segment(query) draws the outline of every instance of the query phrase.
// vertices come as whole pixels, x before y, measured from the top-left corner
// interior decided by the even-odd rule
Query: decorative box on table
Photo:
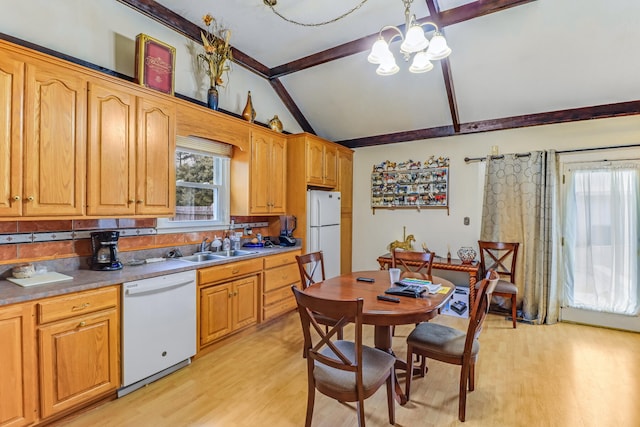
[[[135,72],[137,82],[143,86],[168,94],[174,95],[174,78],[175,60],[176,52],[175,48],[151,37],[145,34],[139,34],[136,38],[136,57]]]
[[[463,318],[468,318],[471,310],[469,300],[469,288],[462,286],[457,286],[452,296],[442,310],[442,314]]]

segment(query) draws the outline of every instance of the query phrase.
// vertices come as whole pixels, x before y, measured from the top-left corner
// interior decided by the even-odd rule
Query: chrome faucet
[[[210,249],[210,245],[211,244],[207,245],[208,237],[204,237],[200,245],[200,252],[205,252],[207,249],[208,246]]]

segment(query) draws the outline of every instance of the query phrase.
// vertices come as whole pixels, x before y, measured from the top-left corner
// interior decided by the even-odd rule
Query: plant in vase
[[[222,74],[230,70],[228,61],[232,61],[232,50],[229,43],[231,31],[221,26],[211,14],[206,14],[202,19],[207,29],[206,31],[200,31],[204,49],[204,53],[198,54],[199,63],[205,70],[210,80],[210,86],[207,98],[208,106],[214,110],[218,110],[218,95],[217,86],[223,86]]]

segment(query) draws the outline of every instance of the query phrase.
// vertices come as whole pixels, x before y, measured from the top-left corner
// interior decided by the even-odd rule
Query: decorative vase
[[[474,261],[476,256],[476,252],[473,248],[469,247],[461,247],[457,252],[457,254],[459,258],[462,262],[464,264],[470,264]]]
[[[249,90],[248,92],[247,101],[243,111],[242,114],[243,119],[251,123],[255,120],[256,114],[256,112],[252,104],[251,92]]]
[[[274,115],[274,117],[269,121],[269,125],[271,129],[277,132],[282,132],[283,130],[283,125],[279,118],[278,119],[278,115]]]
[[[207,104],[209,108],[217,111],[219,108],[219,96],[217,88],[213,86],[208,89],[207,98]]]

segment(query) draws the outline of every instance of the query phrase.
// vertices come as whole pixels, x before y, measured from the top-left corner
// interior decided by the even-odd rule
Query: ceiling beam
[[[448,100],[449,108],[453,126],[454,132],[460,132],[460,127],[459,116],[457,104],[457,100],[455,96],[454,84],[449,60],[448,56],[439,62],[441,62],[441,68]],[[440,8],[437,0],[425,0],[430,14],[433,18],[434,22],[439,26],[443,36],[445,33],[444,27],[442,28],[440,20]]]
[[[271,79],[270,83],[272,87],[277,94],[290,112],[294,118],[302,128],[304,132],[315,134],[315,132],[295,103],[288,92],[280,81],[279,79]]]
[[[544,125],[605,118],[619,117],[633,115],[640,115],[640,100],[616,103],[547,112],[460,124],[460,133],[454,132],[453,126],[447,126],[401,132],[390,134],[373,136],[340,141],[336,142],[347,147],[352,148],[387,144],[459,135]]]
[[[378,37],[378,32],[343,44],[273,68],[271,70],[271,78],[279,77],[319,65],[348,56],[369,50]],[[430,20],[438,20],[441,27],[444,27],[472,19],[476,17],[486,15],[513,7],[532,2],[537,0],[496,0],[490,1],[480,0],[459,7],[444,11],[437,15],[419,19],[420,23]],[[404,32],[404,25],[398,25],[399,29]]]

